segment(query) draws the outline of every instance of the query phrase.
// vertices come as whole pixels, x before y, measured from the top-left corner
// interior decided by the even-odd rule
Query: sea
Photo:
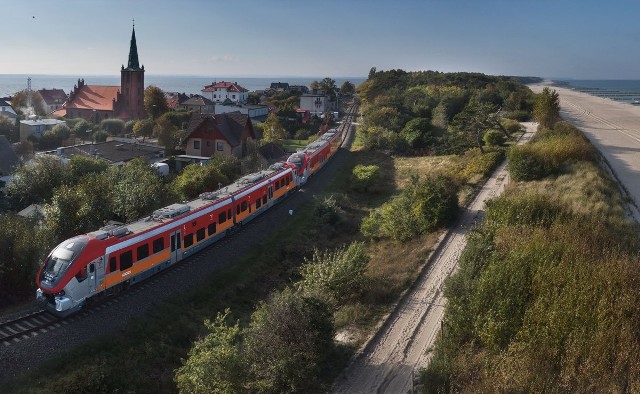
[[[277,76],[273,77],[242,77],[220,76],[186,76],[164,75],[145,75],[145,86],[154,85],[166,92],[176,92],[190,94],[200,94],[204,87],[213,83],[225,81],[234,82],[250,91],[262,90],[270,87],[272,82],[280,82],[298,85],[309,86],[313,80],[321,81],[324,77]],[[28,78],[31,78],[31,90],[48,89],[61,89],[68,93],[72,91],[79,78],[83,78],[86,85],[120,86],[120,75],[89,75],[85,76],[59,75],[0,74],[0,97],[7,97],[27,88]],[[338,88],[347,80],[356,86],[365,81],[366,77],[330,77],[335,80]]]
[[[611,99],[617,101],[636,105],[640,104],[640,80],[578,80],[567,79],[563,80],[553,80],[554,85],[561,87],[569,88],[596,96]]]

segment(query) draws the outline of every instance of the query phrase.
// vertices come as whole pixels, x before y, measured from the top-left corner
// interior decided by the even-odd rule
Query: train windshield
[[[87,245],[89,238],[86,236],[79,236],[63,242],[54,249],[45,262],[45,265],[41,277],[42,281],[49,282],[50,285],[55,285],[64,275],[73,262],[74,262]]]
[[[299,170],[302,167],[304,159],[304,155],[301,153],[294,153],[288,158],[287,162],[294,164]]]

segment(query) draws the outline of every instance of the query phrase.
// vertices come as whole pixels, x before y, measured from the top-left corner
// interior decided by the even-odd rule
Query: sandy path
[[[385,321],[381,328],[354,359],[343,375],[334,386],[334,393],[405,393],[411,389],[413,373],[427,366],[430,356],[427,350],[433,345],[440,327],[444,311],[443,281],[456,270],[459,257],[466,244],[466,231],[482,219],[485,201],[499,195],[509,180],[504,164],[497,169],[462,215],[459,221],[448,233],[443,235],[425,268],[416,282]],[[536,125],[528,122],[527,131],[520,142],[525,142],[534,132]]]

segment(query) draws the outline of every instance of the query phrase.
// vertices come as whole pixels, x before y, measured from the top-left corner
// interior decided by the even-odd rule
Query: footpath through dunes
[[[458,260],[466,244],[466,232],[483,218],[486,201],[500,195],[509,181],[504,162],[483,186],[476,197],[464,211],[457,223],[439,239],[438,244],[430,256],[421,275],[385,320],[380,329],[354,358],[342,376],[335,383],[333,391],[337,393],[405,393],[412,390],[414,374],[428,365],[430,354],[428,350],[432,347],[439,332],[444,311],[443,284],[445,279],[457,269]],[[518,143],[527,142],[535,131],[537,124],[526,123],[526,131]]]
[[[640,142],[640,107],[595,96],[565,88],[557,87],[546,84],[528,85],[536,93],[540,93],[546,86],[558,92],[559,96],[561,117],[581,130],[607,161],[610,168],[619,182],[623,185],[636,206],[632,213],[637,221],[640,221],[640,215],[637,208],[640,203]]]

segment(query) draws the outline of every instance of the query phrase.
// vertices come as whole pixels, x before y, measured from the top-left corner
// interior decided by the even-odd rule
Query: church
[[[144,106],[144,67],[139,64],[134,24],[132,32],[128,62],[127,67],[122,66],[120,71],[121,75],[121,86],[112,86],[90,85],[85,84],[84,79],[79,79],[64,106],[56,115],[60,115],[70,118],[82,118],[95,123],[110,118],[117,118],[124,121],[141,119],[146,117]]]

